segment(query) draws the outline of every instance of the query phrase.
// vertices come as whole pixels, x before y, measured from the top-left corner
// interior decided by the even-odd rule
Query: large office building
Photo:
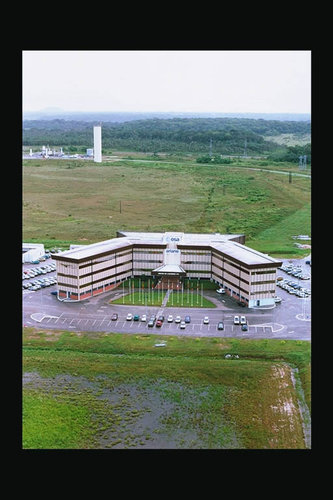
[[[53,256],[56,261],[59,300],[79,301],[111,290],[130,277],[152,277],[156,287],[180,290],[180,284],[184,278],[209,279],[224,287],[226,293],[249,307],[257,307],[274,304],[277,268],[281,266],[281,262],[244,245],[245,236],[241,234],[194,234],[174,232],[150,233],[118,231],[116,238],[84,246],[79,246]]]

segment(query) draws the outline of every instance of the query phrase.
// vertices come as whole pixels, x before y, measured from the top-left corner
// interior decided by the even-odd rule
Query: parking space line
[[[60,318],[63,314],[62,312],[61,314],[57,319],[55,322],[55,325],[57,323]]]

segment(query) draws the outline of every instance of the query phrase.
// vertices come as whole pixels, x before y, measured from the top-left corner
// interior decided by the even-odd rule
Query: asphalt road
[[[239,306],[234,300],[225,295],[219,295],[214,291],[205,291],[205,296],[218,306],[213,309],[114,305],[109,303],[110,299],[123,291],[119,288],[100,296],[93,297],[83,302],[75,303],[61,302],[54,296],[50,294],[51,290],[56,290],[56,286],[44,288],[34,292],[23,291],[23,325],[51,329],[63,329],[77,331],[94,331],[131,333],[135,334],[152,333],[162,336],[169,335],[230,337],[249,338],[271,338],[305,340],[311,340],[311,299],[304,299],[288,294],[288,292],[277,287],[277,294],[282,298],[282,302],[271,309],[250,309]],[[164,314],[166,320],[161,327],[148,327],[146,323],[139,321],[126,321],[127,312],[141,315],[146,314],[148,319],[151,314]],[[178,324],[166,322],[168,314],[179,315],[184,319],[185,315],[191,315],[191,323],[187,324],[185,329],[180,329]],[[240,326],[233,324],[234,315],[245,315],[247,319],[248,331],[243,332]],[[303,268],[310,275],[311,267],[305,264],[307,258],[297,261]],[[224,321],[224,330],[217,330],[218,321]],[[110,317],[114,312],[118,312],[118,321],[112,321]],[[311,288],[311,280],[302,281],[302,285]],[[203,321],[204,316],[209,316],[209,324],[204,326]],[[277,274],[286,277],[286,273],[279,270]],[[38,267],[30,264],[23,267]],[[48,273],[48,277],[56,273]]]

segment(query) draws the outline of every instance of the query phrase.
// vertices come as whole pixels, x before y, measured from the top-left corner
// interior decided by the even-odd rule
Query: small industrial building
[[[39,259],[41,257],[45,254],[44,244],[43,244],[22,243],[22,262],[25,263],[32,262]]]
[[[174,232],[152,233],[118,231],[117,238],[75,248],[53,255],[57,268],[58,294],[59,299],[78,301],[109,291],[130,277],[153,277],[157,288],[180,290],[183,277],[205,280],[209,279],[224,287],[228,294],[249,307],[273,305],[276,287],[276,271],[283,263],[244,245],[245,236],[241,234],[194,234]]]

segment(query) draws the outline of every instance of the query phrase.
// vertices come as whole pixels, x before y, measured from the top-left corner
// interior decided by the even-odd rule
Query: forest
[[[280,145],[273,141],[272,137],[284,134],[292,134],[300,137],[311,133],[311,121],[287,121],[241,118],[177,118],[167,119],[153,118],[123,122],[102,122],[102,129],[103,150],[153,152],[175,152],[208,154],[211,142],[213,154],[234,155],[243,155],[245,150],[247,155],[265,155],[277,161],[297,161],[298,156],[306,154],[311,162],[311,144],[289,147],[285,145]],[[23,120],[22,145],[32,147],[45,145],[69,147],[74,145],[85,149],[93,146],[93,122],[58,119],[52,120]]]

